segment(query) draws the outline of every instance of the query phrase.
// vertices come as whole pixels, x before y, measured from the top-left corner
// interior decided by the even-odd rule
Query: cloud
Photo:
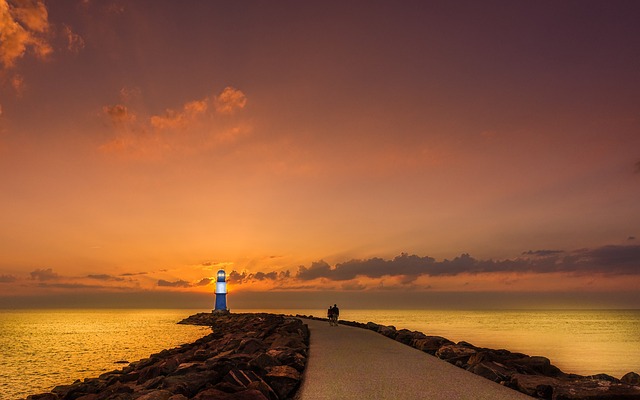
[[[215,108],[218,113],[223,114],[231,114],[240,109],[242,109],[246,106],[247,102],[247,98],[243,92],[239,90],[229,86],[224,89],[215,99]]]
[[[27,52],[31,52],[37,57],[42,59],[46,58],[54,51],[48,41],[47,34],[50,28],[47,9],[43,0],[26,0],[10,3],[6,0],[0,0],[0,61],[5,69],[13,68],[17,60],[23,57]]]
[[[15,276],[11,275],[0,275],[0,283],[11,283],[16,281],[17,279]]]
[[[146,159],[159,159],[168,154],[191,154],[215,147],[223,143],[232,142],[250,130],[249,126],[236,118],[222,118],[219,114],[232,114],[246,105],[246,96],[238,89],[227,87],[219,95],[188,101],[178,108],[167,108],[162,114],[148,115],[140,114],[130,109],[128,101],[142,96],[138,89],[122,89],[120,93],[122,103],[103,107],[102,113],[110,122],[115,134],[111,139],[101,145],[100,149],[106,153]],[[216,107],[210,107],[213,102]]]
[[[78,289],[129,289],[127,288],[121,288],[108,286],[98,285],[92,285],[77,283],[40,283],[37,287],[46,288],[69,289],[75,290]]]
[[[63,34],[67,42],[67,50],[72,53],[78,53],[85,47],[85,43],[83,38],[79,35],[73,32],[69,26],[65,24],[62,29]]]
[[[530,251],[523,252],[522,255],[529,255],[538,256],[542,257],[555,255],[564,253],[564,251],[560,250],[534,250],[536,251],[528,250]]]
[[[437,261],[430,257],[422,257],[415,255],[402,254],[391,260],[376,258],[361,260],[353,260],[336,264],[333,268],[324,261],[315,262],[308,268],[301,266],[295,276],[296,280],[307,281],[323,278],[335,281],[348,281],[359,277],[374,278],[381,278],[385,276],[403,276],[403,283],[409,283],[421,276],[454,276],[462,274],[503,273],[554,273],[558,272],[579,274],[592,273],[611,275],[640,275],[640,245],[621,246],[617,245],[609,245],[591,249],[585,249],[568,252],[556,250],[543,250],[523,252],[524,257],[502,260],[479,260],[467,254],[463,254],[450,260]]]
[[[150,123],[153,128],[162,129],[176,129],[183,128],[191,124],[202,114],[208,109],[208,100],[204,99],[202,100],[198,100],[187,102],[179,112],[168,108],[163,116],[151,116]]]
[[[60,276],[56,273],[50,268],[46,269],[37,269],[31,272],[30,275],[32,280],[41,280],[39,281],[53,280],[58,279]]]
[[[136,273],[124,273],[119,276],[132,276],[145,275],[149,274],[146,272],[140,272]]]
[[[17,74],[11,78],[10,82],[12,87],[15,91],[18,96],[19,97],[20,97],[24,94],[25,88],[25,84],[24,79],[21,75]]]
[[[157,283],[157,286],[164,287],[180,287],[187,288],[192,286],[189,282],[183,280],[179,280],[174,282],[172,282],[160,279]]]
[[[104,114],[108,116],[111,121],[115,124],[121,124],[133,122],[136,120],[136,115],[130,112],[126,106],[121,104],[117,104],[112,106],[104,106],[103,109]]]
[[[634,236],[630,236],[626,239],[630,241],[637,239],[636,238],[635,236]]]
[[[640,173],[640,161],[639,161],[635,163],[635,173]]]
[[[206,286],[213,282],[213,279],[209,278],[204,278],[202,279],[196,283],[195,282],[195,286]]]
[[[291,274],[289,270],[279,272],[275,271],[265,272],[250,273],[246,272],[240,272],[233,270],[227,275],[227,281],[231,284],[245,284],[253,282],[270,281],[283,281],[287,280],[291,278]]]
[[[123,278],[110,275],[106,274],[97,274],[93,275],[88,275],[87,278],[92,279],[106,281],[124,281],[125,279]]]

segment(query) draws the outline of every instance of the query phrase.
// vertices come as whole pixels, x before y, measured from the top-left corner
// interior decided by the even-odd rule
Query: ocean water
[[[78,379],[97,376],[107,371],[121,368],[126,364],[116,364],[117,361],[136,361],[164,349],[190,342],[209,333],[209,328],[179,325],[178,321],[192,314],[207,310],[48,310],[12,311],[0,310],[0,400],[13,400],[23,398],[30,394],[48,391],[56,385],[69,384]],[[466,341],[478,346],[515,351],[547,357],[563,371],[586,375],[606,373],[619,378],[629,371],[640,372],[640,310],[560,311],[556,310],[526,311],[350,310],[342,307],[340,318],[365,323],[370,321],[423,332],[428,335],[442,336],[454,341]],[[237,309],[233,312],[266,312],[326,316],[325,309],[247,310]]]
[[[181,325],[176,322],[200,310],[78,310],[14,311],[0,310],[0,400],[13,400],[24,398],[29,394],[45,392],[58,385],[73,383],[74,380],[97,376],[105,372],[121,368],[127,364],[116,364],[117,361],[136,361],[166,348],[170,348],[194,341],[210,332],[209,328]]]

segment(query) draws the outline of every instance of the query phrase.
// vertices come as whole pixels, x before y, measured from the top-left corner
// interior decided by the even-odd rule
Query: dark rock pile
[[[77,381],[71,385],[57,386],[49,393],[28,396],[27,400],[210,400],[267,400],[292,399],[299,386],[307,358],[309,339],[309,330],[300,319],[271,314],[219,314],[203,313],[192,316],[180,322],[186,324],[211,326],[213,332],[193,343],[155,354],[146,359],[135,362],[122,369],[104,373],[98,377]]]
[[[511,352],[507,350],[497,350],[477,347],[467,342],[455,343],[445,338],[437,336],[428,336],[421,332],[404,329],[397,330],[394,326],[381,325],[371,322],[366,324],[349,321],[340,321],[341,324],[372,330],[390,338],[430,354],[476,374],[534,397],[553,400],[621,400],[640,399],[640,375],[630,372],[620,379],[604,374],[585,376],[565,373],[551,363],[548,358]],[[298,317],[322,320],[326,319],[299,315]]]

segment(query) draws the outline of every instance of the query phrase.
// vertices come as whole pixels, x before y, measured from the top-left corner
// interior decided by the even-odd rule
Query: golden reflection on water
[[[116,364],[117,361],[136,361],[164,349],[191,342],[209,333],[209,328],[179,325],[178,321],[201,310],[48,310],[44,311],[0,311],[0,400],[11,400],[35,393],[47,391],[56,385],[72,383],[76,379],[98,376],[104,372],[122,368],[125,364]]]

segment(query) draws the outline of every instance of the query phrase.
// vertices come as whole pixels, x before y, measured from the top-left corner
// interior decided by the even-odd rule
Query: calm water
[[[127,364],[114,364],[120,360],[133,361],[144,358],[163,349],[194,341],[210,332],[207,328],[181,325],[175,323],[199,310],[101,310],[13,311],[0,310],[0,400],[14,400],[32,394],[48,391],[55,386],[87,377],[95,377],[107,371],[121,368]]]
[[[29,394],[47,391],[56,385],[72,383],[76,379],[97,376],[104,372],[124,367],[114,362],[121,360],[136,361],[158,351],[192,341],[208,333],[208,328],[177,325],[178,321],[187,316],[204,310],[106,310],[0,311],[0,400],[12,400],[25,397]],[[455,341],[465,340],[478,346],[507,349],[524,353],[549,357],[553,363],[565,371],[586,375],[604,373],[619,377],[630,371],[640,372],[640,310],[612,311],[505,311],[355,310],[341,309],[341,319],[365,322],[371,321],[445,337]],[[325,310],[238,310],[234,312],[265,311],[279,313],[324,316]]]

